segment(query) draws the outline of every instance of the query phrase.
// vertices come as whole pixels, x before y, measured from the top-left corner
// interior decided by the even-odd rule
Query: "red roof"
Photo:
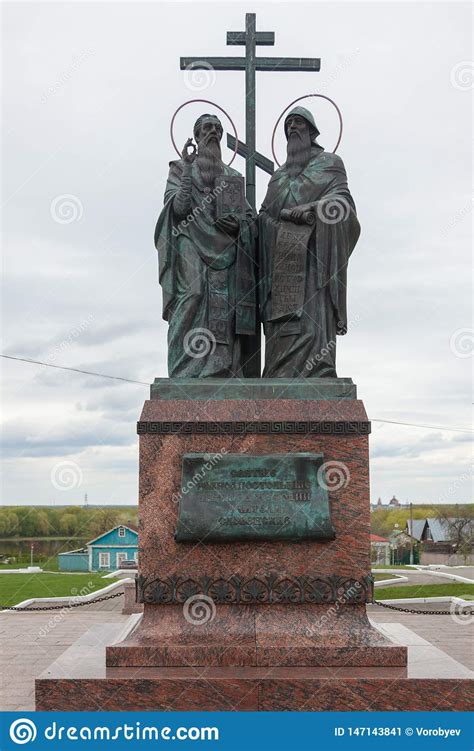
[[[371,534],[370,537],[371,542],[388,542],[390,541],[386,538],[373,534]]]

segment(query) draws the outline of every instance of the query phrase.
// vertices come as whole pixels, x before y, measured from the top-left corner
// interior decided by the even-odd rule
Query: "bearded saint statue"
[[[246,375],[247,352],[246,341],[253,340],[256,332],[256,286],[254,217],[250,206],[246,203],[241,217],[231,215],[216,218],[216,199],[219,189],[216,178],[225,184],[225,176],[240,176],[238,172],[222,162],[220,145],[223,129],[218,117],[203,113],[195,123],[193,133],[198,149],[189,138],[182,151],[181,159],[170,162],[163,207],[156,226],[155,243],[159,258],[159,278],[163,295],[163,317],[168,323],[168,369],[170,377],[237,377]]]
[[[265,333],[265,362],[264,377],[337,377],[335,364],[336,336],[347,332],[346,291],[347,263],[359,237],[360,229],[353,200],[349,191],[345,169],[340,157],[323,149],[316,141],[319,132],[311,113],[303,107],[295,107],[286,117],[284,127],[287,143],[286,163],[273,174],[259,215],[260,275],[261,314]]]

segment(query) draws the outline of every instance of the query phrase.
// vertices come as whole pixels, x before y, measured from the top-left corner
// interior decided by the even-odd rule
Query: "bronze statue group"
[[[319,132],[311,112],[297,106],[285,117],[284,128],[287,144],[287,160],[270,178],[264,202],[257,216],[247,202],[238,198],[238,172],[223,163],[221,153],[222,125],[215,115],[203,114],[194,125],[193,138],[186,142],[180,160],[171,161],[163,206],[154,236],[159,258],[159,278],[163,295],[163,317],[168,323],[168,371],[171,378],[204,377],[244,377],[256,374],[255,367],[260,321],[265,335],[265,360],[263,378],[336,377],[336,337],[347,332],[346,288],[348,260],[361,232],[343,163],[338,155],[326,151],[316,142]]]

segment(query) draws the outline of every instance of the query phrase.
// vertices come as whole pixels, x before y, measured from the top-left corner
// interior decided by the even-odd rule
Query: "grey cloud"
[[[4,128],[4,341],[9,353],[43,359],[54,354],[55,363],[151,382],[155,376],[166,376],[166,324],[162,320],[153,230],[162,202],[169,160],[175,157],[169,138],[170,115],[183,101],[198,96],[216,101],[233,115],[243,139],[244,74],[218,72],[213,88],[197,94],[188,88],[178,62],[180,54],[233,54],[225,44],[225,30],[242,27],[247,7],[238,3],[213,4],[204,44],[197,45],[195,29],[201,27],[203,3],[115,3],[113,35],[110,31],[110,5],[97,3],[75,3],[5,4],[3,25],[5,65],[3,104]],[[269,157],[271,131],[280,112],[293,98],[319,86],[341,106],[345,124],[340,150],[362,223],[362,235],[348,267],[348,316],[359,314],[362,320],[338,343],[338,373],[354,378],[369,415],[430,424],[464,425],[471,376],[467,362],[450,352],[450,336],[471,319],[469,213],[459,214],[470,197],[470,95],[450,85],[452,66],[471,57],[470,18],[467,3],[437,3],[430,5],[402,3],[391,5],[388,25],[386,3],[345,3],[343,24],[340,3],[284,3],[257,4],[258,27],[276,30],[275,55],[322,56],[322,69],[310,87],[303,74],[262,73],[257,95],[258,149]],[[118,433],[109,440],[118,453],[136,440],[133,413],[148,393],[147,387],[55,370],[4,362],[5,401],[8,407],[8,452],[19,457],[5,475],[5,493],[12,502],[29,488],[37,501],[49,499],[50,486],[41,482],[41,451],[73,450],[96,445],[89,428],[71,437],[69,419],[102,419]],[[437,496],[442,477],[433,471],[429,453],[447,447],[451,464],[443,469],[448,485],[464,458],[466,437],[413,438],[411,429],[388,426],[372,434],[372,487],[375,495],[387,496],[400,488],[417,501]],[[111,473],[103,462],[93,482],[111,496],[133,494],[134,482],[120,473],[120,460]],[[336,118],[324,101],[307,101],[321,127],[321,143],[331,149],[337,132]],[[53,200],[71,193],[83,206],[80,220],[59,224],[50,214]],[[39,431],[26,432],[21,421],[29,419],[33,400],[45,427],[55,427],[62,440],[42,439]],[[201,104],[184,109],[176,121],[176,141],[184,144]],[[65,348],[55,349],[89,315],[94,322]],[[257,174],[257,204],[263,199],[268,177]],[[21,453],[26,447],[34,456],[25,470]],[[276,136],[278,154],[285,154],[282,132]],[[91,49],[63,80],[77,55]],[[403,37],[404,55],[392,54]],[[322,29],[315,53],[314,28]],[[233,165],[243,171],[243,161],[238,157]],[[417,457],[418,472],[412,472],[413,457]]]
[[[38,427],[37,429],[16,424],[8,424],[4,425],[2,445],[4,457],[33,457],[66,456],[76,454],[87,448],[97,446],[125,446],[132,445],[137,441],[132,430],[122,429],[116,424],[112,428],[103,424],[97,424],[95,429],[74,427],[49,435],[44,433],[44,429]]]

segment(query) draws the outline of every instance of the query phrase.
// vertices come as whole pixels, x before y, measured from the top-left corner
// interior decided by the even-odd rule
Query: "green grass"
[[[35,597],[49,597],[85,594],[101,589],[118,579],[103,579],[101,575],[92,573],[78,574],[53,574],[44,573],[40,574],[0,574],[0,605],[15,605],[24,600]]]
[[[57,556],[53,556],[46,560],[39,560],[41,561],[33,560],[33,566],[37,566],[41,568],[46,571],[58,571],[58,565]],[[18,560],[14,563],[6,564],[0,562],[0,569],[13,569],[26,568],[30,566],[30,559],[26,560]]]
[[[39,563],[38,565],[46,571],[57,571],[59,570],[58,565],[58,560],[57,556],[53,556],[47,560]]]
[[[440,596],[448,596],[463,597],[467,595],[474,595],[474,584],[467,584],[456,582],[455,583],[420,585],[405,585],[401,584],[393,587],[376,588],[374,591],[376,600],[407,598],[420,598]]]
[[[397,579],[396,575],[388,573],[387,574],[383,573],[381,574],[373,574],[374,580],[377,581],[393,579]]]
[[[399,570],[414,570],[413,566],[407,565],[396,565],[378,564],[374,564],[376,563],[372,564],[372,568],[376,569]]]

